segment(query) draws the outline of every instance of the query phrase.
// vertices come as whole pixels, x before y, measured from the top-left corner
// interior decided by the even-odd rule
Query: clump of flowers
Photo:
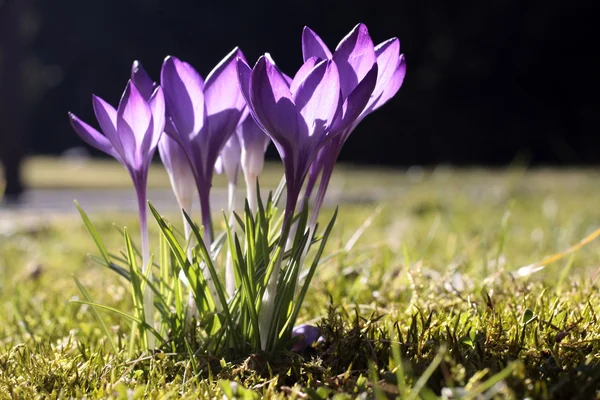
[[[158,83],[147,74],[139,62],[135,62],[121,102],[116,110],[97,97],[93,98],[94,110],[103,134],[70,113],[72,125],[83,140],[117,159],[130,173],[138,200],[141,232],[141,269],[136,248],[125,230],[126,259],[112,255],[107,251],[92,224],[81,208],[80,212],[102,255],[100,262],[130,282],[135,313],[114,310],[132,323],[129,354],[158,348],[189,349],[191,336],[198,348],[217,354],[245,354],[256,351],[301,350],[317,340],[319,333],[315,327],[295,324],[336,217],[336,213],[321,235],[315,234],[317,220],[336,160],[345,141],[362,119],[388,101],[400,89],[405,73],[405,61],[395,37],[375,47],[364,24],[358,24],[340,43],[333,54],[312,30],[305,28],[302,37],[303,63],[292,78],[281,71],[269,54],[262,55],[253,67],[249,66],[242,52],[236,48],[225,57],[204,80],[191,65],[172,56],[165,58]],[[150,205],[151,211],[161,231],[159,250],[152,256],[148,242],[146,187],[149,165],[157,146],[183,217],[183,236]],[[259,177],[263,168],[265,150],[272,140],[284,164],[284,178],[281,185],[263,201],[260,193]],[[229,199],[224,232],[216,234],[210,206],[210,192],[214,171],[226,173],[229,184]],[[241,173],[246,185],[245,208],[236,211],[235,193]],[[194,185],[198,195],[202,219],[199,226],[190,217],[194,195]],[[109,308],[93,302],[78,281],[85,299],[80,301],[102,309]],[[312,209],[307,205],[318,182],[318,189]],[[285,190],[285,201],[281,213],[277,207]],[[314,245],[316,249],[310,261],[307,256]],[[116,346],[107,329],[106,333],[115,350]]]

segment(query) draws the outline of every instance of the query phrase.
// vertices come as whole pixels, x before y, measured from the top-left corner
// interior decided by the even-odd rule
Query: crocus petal
[[[338,70],[335,63],[331,60],[323,60],[312,69],[300,85],[294,96],[294,101],[306,125],[308,136],[313,136],[318,140],[331,124],[341,105],[340,98],[340,83]],[[302,124],[300,128],[305,128]]]
[[[401,55],[396,68],[391,78],[388,82],[383,91],[383,92],[373,107],[373,111],[377,109],[383,105],[393,97],[398,91],[402,85],[405,77],[406,71],[406,66],[405,59],[404,55]]]
[[[246,174],[252,176],[258,176],[262,171],[264,164],[264,154],[271,140],[258,125],[250,115],[236,128],[236,133],[240,142],[241,150],[241,165]]]
[[[290,85],[290,90],[293,95],[296,92],[301,82],[305,79],[308,74],[320,60],[320,59],[316,57],[312,57],[307,59],[297,72],[292,81]]]
[[[251,102],[250,101],[250,84],[252,73],[252,69],[247,63],[244,59],[238,58],[236,61],[236,65],[238,81],[239,87],[242,94],[247,103]]]
[[[222,155],[219,155],[219,156],[216,161],[215,164],[214,168],[216,173],[219,175],[221,175],[222,174],[224,170],[223,163]]]
[[[298,120],[299,116],[293,101],[291,92],[285,79],[268,57],[261,56],[257,62],[252,72],[249,91],[250,99],[257,119],[274,141],[279,143],[283,146],[289,148],[298,142]]]
[[[373,43],[367,29],[366,25],[360,23],[347,35],[341,40],[333,55],[333,59],[338,66],[340,77],[342,94],[344,98],[347,98],[351,92],[371,69],[376,60],[376,56]]]
[[[197,135],[205,124],[205,118],[206,114],[204,100],[204,82],[201,77],[192,66],[172,56],[168,56],[164,61],[161,72],[161,85],[164,91],[166,107],[167,112],[172,119],[180,134],[189,137]]]
[[[121,162],[121,157],[117,154],[109,140],[105,136],[70,112],[69,114],[70,120],[72,126],[78,135],[87,143],[99,150],[114,157]]]
[[[120,102],[117,112],[117,128],[124,151],[128,154],[134,154],[132,168],[138,168],[143,164],[143,160],[145,153],[141,153],[143,140],[153,132],[152,113],[149,106],[133,83],[129,81]]]
[[[172,187],[180,207],[184,209],[188,212],[191,210],[195,187],[195,180],[193,172],[187,156],[184,150],[177,142],[167,135],[162,135],[158,143],[158,147],[161,159],[169,175]]]
[[[292,351],[298,352],[302,351],[311,346],[319,339],[320,334],[320,330],[316,327],[311,325],[305,324],[301,324],[301,325],[294,327],[291,334],[292,338],[299,337],[298,341],[294,345],[292,348]]]
[[[377,85],[374,91],[374,96],[379,97],[384,90],[391,78],[397,68],[400,54],[400,41],[396,38],[392,38],[383,42],[376,47],[375,50],[379,70],[378,73]]]
[[[250,83],[252,74],[252,70],[246,62],[246,61],[241,59],[237,59],[236,68],[237,66],[238,80],[238,84],[239,82],[241,92],[247,104],[250,104]],[[253,107],[246,107],[246,109],[250,114],[262,131],[266,131],[260,122],[259,122],[253,109]]]
[[[158,87],[151,96],[148,104],[149,104],[153,119],[153,126],[152,141],[150,145],[150,150],[153,151],[156,147],[161,135],[164,130],[165,124],[165,115],[166,108],[164,96],[164,93],[161,87]]]
[[[112,145],[116,152],[120,154],[122,159],[126,159],[120,137],[117,131],[117,112],[113,107],[97,96],[93,95],[92,98],[93,108],[97,119],[101,129]]]
[[[224,146],[220,156],[222,167],[226,174],[230,183],[236,183],[237,181],[240,166],[241,148],[238,136],[234,134],[230,138]]]
[[[293,79],[282,71],[277,65],[271,55],[267,51],[264,55],[281,75],[284,79],[288,86],[288,88],[291,84]]]
[[[145,100],[149,100],[153,93],[155,89],[156,85],[145,70],[140,62],[136,60],[132,65],[131,74],[131,78]]]
[[[316,57],[320,59],[328,59],[332,58],[332,54],[326,45],[320,37],[312,30],[310,28],[305,26],[303,30],[302,37],[302,48],[304,61],[305,61],[312,57]]]
[[[209,126],[211,145],[219,149],[223,147],[233,132],[238,123],[245,105],[245,101],[237,82],[236,59],[245,60],[243,53],[238,48],[234,48],[213,70],[207,78],[204,91],[206,108],[210,123]]]
[[[377,82],[378,69],[378,65],[375,63],[367,74],[345,100],[342,110],[331,129],[334,132],[338,132],[344,130],[357,120],[367,105],[370,99]],[[351,130],[346,130],[344,141],[351,132]]]

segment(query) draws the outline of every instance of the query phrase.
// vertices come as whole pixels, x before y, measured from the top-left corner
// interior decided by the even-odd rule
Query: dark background
[[[14,42],[18,32],[22,57],[1,56],[0,71],[18,59],[22,99],[0,88],[4,102],[0,111],[0,138],[16,135],[24,138],[24,148],[31,153],[60,153],[69,147],[83,145],[68,124],[67,110],[95,125],[91,101],[92,92],[116,105],[127,80],[132,61],[138,58],[156,80],[163,58],[170,53],[193,64],[204,77],[236,44],[243,50],[251,64],[264,52],[270,52],[282,69],[292,75],[301,63],[301,31],[305,24],[316,30],[331,48],[358,22],[366,22],[375,44],[397,35],[407,59],[407,74],[403,87],[392,101],[365,120],[349,139],[340,159],[356,162],[405,165],[442,163],[503,165],[518,160],[531,165],[543,163],[597,163],[600,159],[598,62],[598,22],[594,2],[495,0],[478,1],[410,0],[391,2],[347,0],[285,1],[111,0],[0,0],[1,47]],[[20,21],[11,31],[2,17],[13,2],[21,2]],[[3,120],[15,119],[18,104],[22,104],[23,124],[4,124]]]

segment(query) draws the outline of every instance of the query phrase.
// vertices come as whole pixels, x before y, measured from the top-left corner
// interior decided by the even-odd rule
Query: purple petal
[[[238,83],[242,94],[247,103],[251,102],[250,101],[250,82],[252,74],[252,69],[243,58],[236,59],[236,64]]]
[[[240,143],[237,135],[233,134],[224,146],[220,156],[222,167],[226,174],[230,183],[234,183],[238,181],[237,180],[240,164],[241,150]]]
[[[344,130],[358,119],[367,105],[376,86],[378,71],[378,64],[373,64],[372,68],[362,80],[350,94],[343,104],[342,112],[336,120],[331,132],[338,132]],[[352,129],[348,129],[344,134],[343,143],[352,131]]]
[[[166,107],[165,102],[164,93],[161,87],[159,85],[151,96],[148,104],[152,113],[153,120],[153,124],[152,141],[150,147],[151,151],[156,148],[157,144],[164,129],[165,125]]]
[[[256,147],[262,148],[264,152],[268,146],[270,139],[259,126],[251,115],[248,115],[238,126],[236,130],[242,148]]]
[[[152,113],[150,108],[134,84],[129,81],[120,102],[117,112],[117,128],[124,152],[128,156],[133,155],[134,163],[133,168],[141,166],[147,155],[140,153],[144,140],[148,135],[152,135],[153,129]]]
[[[389,80],[383,91],[383,92],[373,107],[373,111],[377,109],[383,105],[393,97],[398,91],[402,85],[405,77],[406,71],[406,65],[404,55],[401,55],[398,61],[398,64],[392,76]]]
[[[148,165],[150,163],[154,154],[159,140],[164,131],[165,123],[165,108],[164,95],[161,87],[159,86],[152,95],[148,104],[152,113],[152,130],[145,135],[141,146],[141,154],[145,154],[145,161]]]
[[[87,143],[99,150],[116,158],[120,162],[122,162],[120,157],[117,153],[108,139],[95,129],[81,120],[73,114],[69,113],[70,122],[77,134]]]
[[[312,57],[307,59],[297,72],[292,81],[290,85],[290,90],[293,95],[296,92],[300,84],[306,77],[309,73],[320,60],[316,57]]]
[[[367,29],[366,25],[361,23],[356,26],[348,35],[341,40],[333,55],[333,59],[336,63],[339,69],[342,94],[346,99],[352,91],[371,69],[373,65],[377,60],[373,43]]]
[[[268,57],[261,56],[257,62],[252,73],[249,91],[251,103],[258,122],[262,125],[273,140],[288,150],[298,142],[298,120],[299,116],[286,80]]]
[[[320,140],[322,135],[326,132],[327,127],[331,124],[341,105],[340,98],[340,85],[338,69],[333,61],[329,60],[323,60],[313,68],[300,85],[294,97],[296,107],[300,112],[301,116],[306,124],[307,131],[306,134]]]
[[[205,98],[206,108],[209,120],[209,129],[211,133],[211,140],[215,142],[210,144],[218,149],[222,148],[233,132],[238,123],[246,103],[240,89],[237,79],[236,59],[245,60],[242,52],[237,47],[226,56],[209,75],[207,79],[204,92]]]
[[[302,37],[302,48],[304,61],[305,61],[312,57],[316,57],[320,59],[332,59],[332,54],[326,45],[320,37],[312,30],[308,27],[305,26],[303,30]]]
[[[161,83],[164,93],[167,113],[172,119],[180,134],[184,136],[189,137],[197,135],[205,124],[205,118],[206,114],[203,89],[204,89],[204,82],[201,77],[192,66],[187,63],[181,61],[175,57],[169,56],[164,61],[161,72]]]
[[[248,106],[245,110],[248,110],[252,117],[259,126],[263,131],[265,130],[259,122],[254,111],[254,107],[251,105],[250,94],[250,83],[252,74],[252,70],[244,60],[238,58],[237,63],[238,80],[240,87],[240,89]]]
[[[195,181],[192,169],[187,155],[182,147],[168,135],[162,135],[159,141],[158,146],[161,159],[169,175],[173,190],[180,206],[189,212],[191,208],[192,200],[195,189]]]
[[[116,152],[120,154],[123,160],[125,158],[120,138],[117,132],[117,112],[113,107],[97,96],[93,95],[92,100],[94,111],[99,124],[102,131],[108,140],[109,140]]]
[[[255,121],[252,116],[248,116],[236,129],[236,133],[240,142],[241,150],[241,161],[242,167],[245,173],[250,176],[252,180],[261,173],[264,165],[264,154],[271,140],[258,125]]]
[[[374,96],[379,97],[383,92],[385,88],[397,69],[400,53],[400,41],[396,38],[392,38],[378,45],[375,49],[379,71],[378,72],[378,77],[376,87],[374,91]]]
[[[131,79],[136,86],[140,92],[144,99],[148,101],[152,95],[155,89],[156,85],[142,66],[140,62],[136,60],[132,65],[131,74]]]
[[[291,84],[293,79],[286,74],[278,67],[270,54],[271,53],[265,53],[264,55],[272,64],[277,71],[282,75],[288,86],[288,88]]]
[[[305,324],[301,324],[301,325],[294,327],[291,334],[292,338],[299,337],[299,339],[292,348],[292,351],[298,352],[302,351],[311,346],[319,339],[320,334],[320,330],[316,327],[311,325]]]

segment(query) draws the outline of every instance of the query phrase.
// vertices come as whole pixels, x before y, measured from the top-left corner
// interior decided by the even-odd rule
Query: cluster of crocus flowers
[[[313,30],[305,28],[302,37],[303,63],[292,78],[281,71],[268,53],[261,56],[252,69],[238,48],[233,49],[212,71],[205,80],[191,65],[170,55],[163,62],[159,85],[135,61],[125,92],[117,111],[97,97],[93,97],[94,111],[104,135],[71,114],[71,122],[76,131],[86,142],[112,156],[124,165],[131,175],[138,198],[144,268],[150,268],[146,214],[146,184],[149,165],[157,146],[168,173],[180,209],[189,214],[192,208],[194,183],[199,198],[205,245],[210,246],[214,237],[210,203],[210,193],[214,171],[225,171],[229,184],[229,211],[231,216],[235,206],[235,192],[239,174],[243,171],[250,210],[255,213],[258,203],[257,180],[263,168],[265,151],[269,143],[273,142],[283,162],[287,193],[276,266],[268,279],[260,310],[261,342],[264,349],[268,340],[262,327],[270,327],[285,243],[293,228],[294,216],[299,207],[305,207],[318,181],[318,189],[308,229],[314,228],[336,160],[345,141],[364,117],[386,103],[400,89],[405,73],[404,56],[400,54],[399,39],[393,38],[375,47],[364,24],[359,24],[342,40],[333,54]],[[232,266],[228,262],[226,274],[227,293],[231,299],[236,290]],[[186,240],[191,240],[191,230],[184,217]],[[152,324],[151,311],[147,323]],[[211,285],[210,276],[206,276],[207,282]],[[304,199],[300,199],[304,187]]]
[[[402,85],[406,71],[405,57],[400,52],[400,41],[396,38],[392,38],[375,46],[364,24],[359,24],[341,40],[333,54],[320,37],[308,27],[304,28],[302,40],[303,59],[308,60],[315,57],[334,60],[339,67],[342,84],[342,96],[346,111],[341,120],[332,130],[332,139],[325,144],[312,164],[306,190],[306,197],[311,195],[320,173],[321,178],[311,217],[310,227],[314,227],[320,209],[337,159],[346,140],[362,120],[368,115],[382,106],[396,94]]]
[[[391,39],[375,47],[364,24],[358,24],[340,43],[333,54],[319,37],[309,28],[304,29],[302,41],[304,63],[292,79],[282,73],[268,54],[260,58],[252,70],[243,60],[238,60],[238,71],[241,88],[251,113],[257,123],[272,139],[283,161],[287,187],[287,198],[280,247],[285,246],[284,242],[287,238],[305,179],[309,176],[302,207],[309,198],[320,174],[321,180],[308,228],[313,230],[337,158],[346,139],[364,117],[382,105],[394,95],[402,84],[405,72],[404,56],[400,55],[398,38]],[[272,316],[271,312],[278,282],[278,267],[270,278],[268,288],[263,299],[263,325],[269,326]],[[264,347],[267,338],[262,338]]]

